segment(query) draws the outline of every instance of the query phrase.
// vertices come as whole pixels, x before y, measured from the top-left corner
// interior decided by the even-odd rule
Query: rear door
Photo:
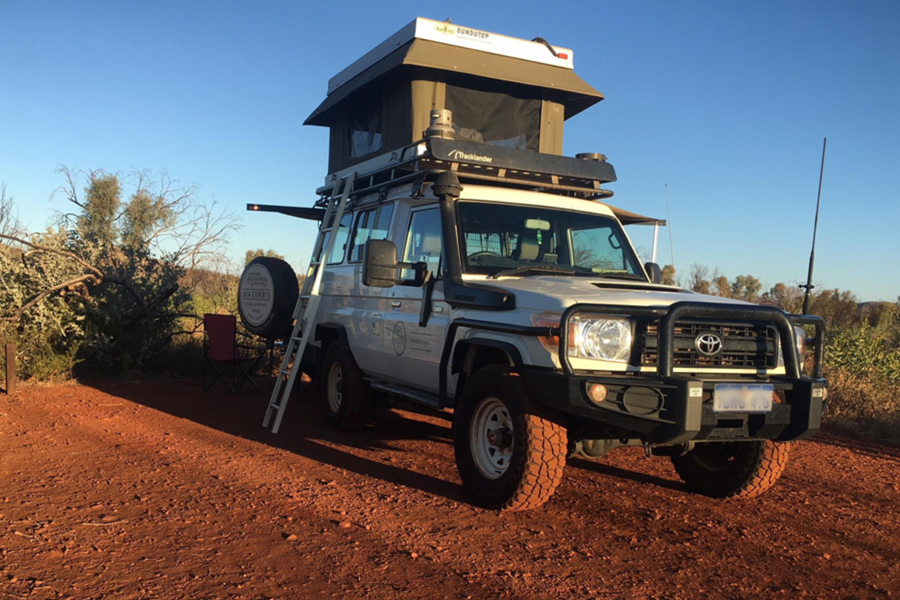
[[[351,292],[347,299],[343,324],[351,340],[351,346],[355,359],[363,371],[384,377],[390,375],[383,355],[383,317],[387,307],[386,289],[366,286],[362,284],[362,262],[365,243],[371,239],[384,239],[388,236],[394,209],[394,203],[389,203],[362,210],[357,214],[352,232],[347,242],[347,263],[352,266]]]

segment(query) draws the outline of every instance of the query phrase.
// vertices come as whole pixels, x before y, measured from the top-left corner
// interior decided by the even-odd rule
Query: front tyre
[[[365,427],[367,419],[367,412],[371,391],[352,355],[350,349],[335,342],[328,347],[322,363],[325,403],[325,418],[328,424],[342,430],[359,430]]]
[[[772,487],[780,477],[787,463],[790,444],[765,440],[745,442],[719,442],[699,443],[689,452],[681,456],[671,457],[674,468],[690,490],[714,498],[752,498],[760,495]]]
[[[468,381],[454,415],[453,430],[456,463],[465,488],[485,508],[514,511],[540,507],[552,496],[561,481],[567,453],[566,429],[550,417],[546,410],[530,401],[516,374],[510,373],[505,365],[493,365],[479,370]]]

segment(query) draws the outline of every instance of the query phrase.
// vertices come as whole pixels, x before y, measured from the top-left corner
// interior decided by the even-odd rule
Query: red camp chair
[[[248,380],[258,392],[258,387],[251,377],[253,372],[264,355],[264,349],[238,344],[237,339],[236,319],[234,315],[204,314],[204,324],[206,339],[205,364],[203,370],[203,391],[207,391],[219,380],[234,393]],[[212,368],[213,374],[211,380],[207,383],[207,364]],[[227,377],[229,370],[231,371],[230,384]]]

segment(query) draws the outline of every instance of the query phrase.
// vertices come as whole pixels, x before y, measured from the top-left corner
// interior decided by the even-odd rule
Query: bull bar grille
[[[674,345],[673,366],[680,367],[767,369],[776,368],[778,363],[778,331],[773,325],[762,323],[738,323],[684,322],[678,321],[674,328]],[[659,320],[648,323],[637,324],[636,347],[640,366],[658,366],[658,340]],[[723,350],[715,356],[705,356],[698,351],[694,343],[697,336],[706,333],[717,334],[723,341]]]

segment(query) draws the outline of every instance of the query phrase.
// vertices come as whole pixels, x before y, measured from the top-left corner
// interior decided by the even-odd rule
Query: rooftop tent
[[[563,121],[602,100],[603,96],[572,71],[572,51],[540,42],[531,42],[420,18],[414,21],[329,81],[329,95],[304,123],[330,127],[331,136],[329,172],[335,172],[372,157],[412,143],[422,138],[432,110],[450,109],[457,138],[512,148],[561,155]]]

